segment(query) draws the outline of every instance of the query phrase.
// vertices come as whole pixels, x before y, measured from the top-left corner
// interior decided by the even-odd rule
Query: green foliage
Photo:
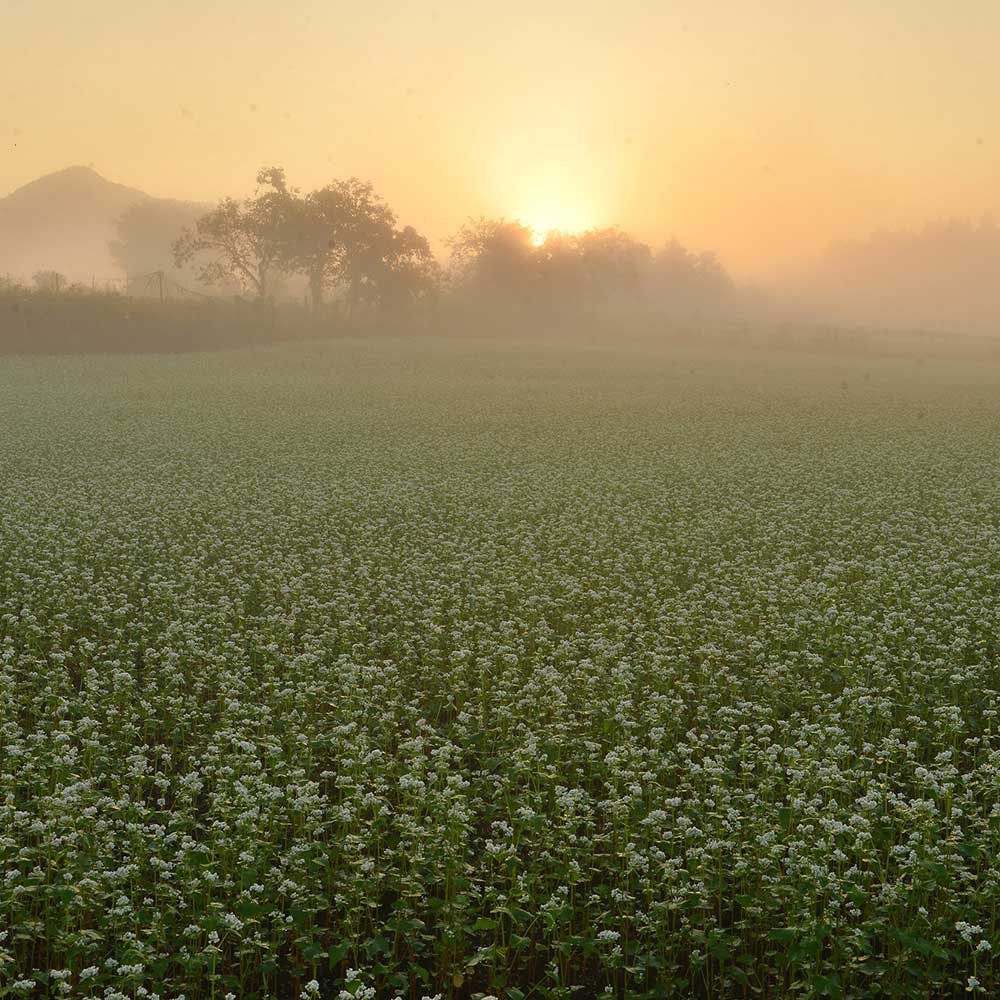
[[[1000,493],[1000,375],[996,366],[696,352],[621,339],[618,344],[347,338],[325,344],[173,357],[6,359],[0,379],[0,996],[251,998],[555,998],[944,997],[1000,994],[993,953],[999,946]]]

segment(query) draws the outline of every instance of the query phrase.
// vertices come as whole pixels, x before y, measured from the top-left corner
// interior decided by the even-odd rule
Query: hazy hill
[[[28,279],[38,269],[55,269],[75,280],[104,279],[121,275],[120,269],[113,263],[107,243],[115,237],[115,219],[131,206],[156,200],[142,191],[109,181],[89,167],[73,166],[30,182],[0,200],[0,273]]]

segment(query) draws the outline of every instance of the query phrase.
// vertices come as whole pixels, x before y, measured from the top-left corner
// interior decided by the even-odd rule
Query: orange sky
[[[827,0],[632,2],[393,3],[328,0],[179,0],[157,5],[113,0],[0,0],[0,193],[72,163],[91,164],[108,178],[160,195],[205,200],[248,191],[258,166],[277,163],[303,188],[353,174],[372,180],[400,216],[438,242],[470,215],[506,215],[538,228],[619,224],[652,243],[676,236],[694,249],[715,249],[738,276],[769,275],[818,253],[830,240],[947,215],[979,216],[1000,210],[1000,4],[993,0]]]

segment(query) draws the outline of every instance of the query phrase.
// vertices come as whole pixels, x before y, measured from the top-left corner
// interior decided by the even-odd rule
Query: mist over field
[[[917,9],[898,0],[878,6],[739,2],[717,10],[685,0],[662,5],[515,4],[498,13],[480,4],[438,4],[421,11],[389,2],[356,7],[300,0],[280,17],[259,0],[239,6],[182,2],[168,10],[140,10],[116,0],[69,6],[52,20],[27,0],[9,0],[4,12],[5,95],[0,107],[0,275],[29,288],[36,278],[137,295],[160,294],[162,271],[174,298],[260,294],[253,278],[227,261],[206,285],[198,277],[211,255],[194,253],[179,266],[170,246],[223,198],[242,203],[261,193],[261,171],[277,167],[302,198],[358,178],[393,215],[393,227],[422,241],[407,248],[408,263],[434,261],[440,288],[454,285],[452,239],[475,219],[520,226],[540,260],[513,262],[537,288],[507,287],[505,300],[569,298],[608,292],[608,273],[566,279],[568,244],[591,232],[628,234],[614,292],[626,277],[643,290],[641,309],[737,319],[995,336],[998,323],[1000,137],[996,133],[1000,76],[993,50],[1000,14],[993,3],[971,0],[956,11],[936,0]],[[269,299],[307,301],[310,278],[301,245],[270,260]],[[323,297],[344,300],[351,289],[345,270],[378,281],[355,247],[354,261],[328,261]],[[336,225],[329,196],[315,239]],[[656,275],[643,265],[643,255],[666,258]],[[385,265],[393,250],[369,243]]]
[[[948,1000],[1000,997],[1000,225],[999,5],[943,2],[513,3],[176,0],[166,5],[1,0],[0,42],[0,1000]]]
[[[831,245],[820,258],[768,279],[740,277],[714,251],[693,251],[673,237],[659,244],[646,243],[617,226],[542,231],[516,219],[471,217],[437,246],[411,226],[405,225],[370,183],[353,178],[334,180],[310,193],[294,187],[281,167],[258,170],[253,195],[200,204],[160,198],[108,181],[91,168],[71,167],[31,182],[0,201],[0,295],[10,306],[0,319],[0,348],[7,353],[27,350],[106,349],[161,350],[251,343],[265,305],[272,315],[260,339],[276,339],[278,325],[315,337],[388,322],[393,328],[515,335],[600,327],[673,334],[679,324],[763,332],[822,329],[879,338],[893,332],[937,336],[963,354],[970,346],[955,337],[1000,342],[1000,229],[988,216],[975,223],[953,219],[910,230],[882,231]],[[221,326],[233,334],[223,341],[211,331]],[[149,312],[152,299],[164,308]]]

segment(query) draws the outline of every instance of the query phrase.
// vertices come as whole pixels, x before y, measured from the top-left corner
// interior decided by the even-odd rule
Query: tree
[[[400,310],[418,301],[429,299],[436,294],[440,283],[440,271],[427,240],[412,227],[396,229],[387,218],[367,225],[359,232],[346,258],[345,269],[348,286],[349,306],[352,310],[361,305],[381,310]]]
[[[289,197],[285,188],[283,171],[276,167],[258,173],[258,189],[252,197],[243,201],[227,198],[197,220],[194,229],[186,228],[171,247],[175,266],[180,268],[198,260],[197,278],[205,284],[221,284],[231,280],[263,299],[270,295],[272,274],[280,268]]]
[[[309,283],[310,295],[314,308],[321,306],[325,291],[347,283],[349,301],[357,298],[358,284],[366,278],[361,258],[370,257],[370,247],[378,242],[381,234],[391,229],[396,217],[376,194],[371,184],[351,178],[333,182],[304,196],[285,188],[282,192],[283,201],[282,258],[286,266],[305,275]]]
[[[109,242],[109,250],[116,264],[128,275],[146,274],[161,271],[178,282],[198,278],[194,270],[175,268],[170,246],[181,237],[185,229],[196,227],[198,220],[205,212],[205,208],[191,203],[167,200],[151,200],[131,205],[115,222],[116,238]]]
[[[356,178],[335,181],[305,195],[287,187],[283,173],[275,169],[262,171],[257,180],[271,189],[276,215],[280,218],[279,258],[283,268],[306,275],[314,309],[321,307],[326,291],[343,290],[350,313],[361,307],[377,308],[400,307],[432,292],[437,285],[437,266],[426,240],[411,227],[396,229],[396,216],[374,190],[373,186]]]
[[[573,310],[605,300],[614,295],[635,293],[640,287],[651,256],[650,249],[617,228],[597,229],[577,234],[552,232],[539,247],[533,243],[531,231],[520,223],[480,218],[468,221],[450,241],[452,274],[461,288],[490,300],[557,310]]]
[[[651,294],[669,311],[699,313],[706,307],[713,309],[725,306],[735,292],[732,280],[713,253],[694,254],[676,240],[671,240],[653,258],[650,270],[649,285]]]
[[[511,299],[523,302],[531,298],[538,275],[536,249],[533,244],[531,230],[518,222],[511,222],[504,219],[494,220],[482,217],[468,221],[448,242],[451,255],[450,263],[453,279],[468,291],[492,298]]]
[[[579,253],[586,279],[586,292],[591,299],[598,299],[621,293],[634,293],[638,290],[647,272],[652,256],[649,246],[636,240],[619,228],[592,229],[581,234],[578,240]]]
[[[563,309],[595,305],[621,295],[631,295],[638,291],[652,255],[649,247],[616,228],[588,230],[578,234],[550,233],[535,254],[540,270],[540,296],[550,306]]]
[[[554,231],[547,234],[544,243],[533,250],[532,259],[537,275],[535,284],[538,298],[550,308],[564,308],[573,309],[580,306],[587,289],[587,276],[581,253],[580,236]]]

